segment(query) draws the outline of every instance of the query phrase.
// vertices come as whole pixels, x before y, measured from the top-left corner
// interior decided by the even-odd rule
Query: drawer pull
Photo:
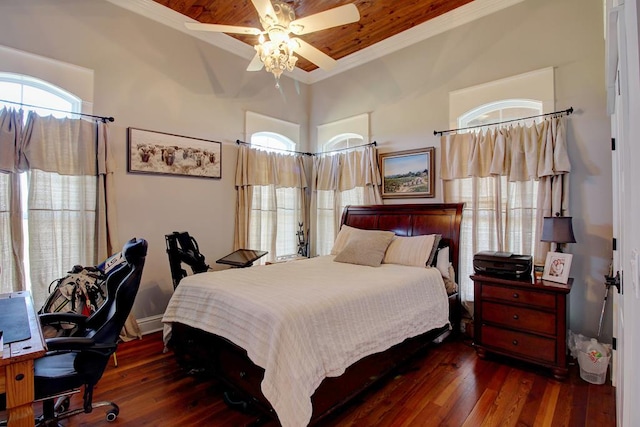
[[[513,298],[515,299],[519,298],[519,294],[517,293],[513,293]]]
[[[518,320],[519,318],[518,314],[514,314],[513,317],[514,320]]]
[[[516,346],[518,345],[518,341],[514,339],[512,342],[513,345]]]

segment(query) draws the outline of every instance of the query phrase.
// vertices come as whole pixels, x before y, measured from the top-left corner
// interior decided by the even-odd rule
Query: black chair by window
[[[115,420],[119,412],[118,406],[112,402],[93,402],[93,389],[102,376],[111,356],[116,350],[120,332],[132,308],[139,287],[148,247],[147,241],[143,239],[132,239],[124,245],[122,252],[126,262],[110,275],[108,286],[108,302],[89,318],[74,313],[56,313],[50,316],[52,320],[75,323],[79,326],[72,336],[47,339],[48,352],[44,357],[35,360],[35,397],[37,401],[43,401],[43,414],[35,420],[37,426],[57,425],[58,421],[80,413],[90,413],[95,407],[110,406],[106,416],[109,421]],[[84,385],[83,408],[70,409],[70,396],[79,391]]]
[[[115,300],[116,291],[124,278],[131,272],[131,266],[126,262],[117,261],[121,263],[106,274],[104,285],[105,294],[103,303],[93,312],[87,316],[69,312],[39,313],[39,319],[43,329],[49,326],[55,330],[54,336],[83,336],[104,324],[107,317]],[[45,338],[52,338],[53,336],[47,336],[45,333]],[[128,242],[125,248],[127,248],[131,242]],[[105,269],[102,265],[97,268]],[[124,256],[124,248],[122,253]]]

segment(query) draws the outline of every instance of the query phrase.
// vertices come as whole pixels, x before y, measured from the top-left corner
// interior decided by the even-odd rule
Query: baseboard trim
[[[137,319],[137,323],[140,328],[142,335],[144,335],[164,330],[163,329],[163,325],[162,320],[163,314]]]

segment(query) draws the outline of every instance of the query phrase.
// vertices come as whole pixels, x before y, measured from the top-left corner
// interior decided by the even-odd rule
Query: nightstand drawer
[[[556,333],[556,313],[544,312],[538,310],[503,304],[483,301],[482,304],[483,322],[494,323],[515,329],[540,333],[554,336]]]
[[[539,360],[551,363],[556,363],[556,340],[508,330],[485,325],[482,329],[482,345],[499,349],[511,354],[518,355],[531,359]]]
[[[556,305],[556,299],[555,295],[518,288],[510,288],[485,284],[482,287],[482,299],[493,299],[502,300],[508,302],[512,302],[526,304],[539,307],[551,309],[555,309]]]

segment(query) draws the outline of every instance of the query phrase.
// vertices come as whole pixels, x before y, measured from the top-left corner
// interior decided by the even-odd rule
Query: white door
[[[614,293],[614,335],[618,349],[615,353],[612,374],[616,388],[617,426],[640,426],[640,412],[636,406],[640,398],[640,393],[635,366],[640,362],[640,355],[633,349],[640,344],[640,193],[637,184],[640,180],[640,120],[640,50],[638,24],[638,0],[606,0],[607,52],[606,64],[607,74],[608,108],[612,114],[612,134],[616,140],[616,148],[612,153],[613,231],[614,236],[617,240],[617,249],[614,253],[614,272],[620,270],[622,294]]]
[[[616,146],[612,153],[612,191],[613,213],[613,236],[616,242],[621,242],[621,225],[622,221],[621,214],[622,177],[623,165],[621,161],[621,155],[624,149],[618,129],[624,129],[621,98],[619,93],[620,81],[616,77],[615,82],[615,112],[612,116],[612,144]],[[609,292],[613,297],[613,337],[615,344],[612,359],[612,367],[611,376],[613,385],[616,389],[616,400],[618,404],[616,408],[616,420],[622,420],[622,391],[624,387],[624,361],[623,354],[624,340],[620,339],[623,335],[624,323],[623,301],[620,294],[618,288],[611,287]],[[616,243],[617,249],[613,251],[612,260],[612,276],[619,276],[622,269],[620,255],[622,251]],[[619,67],[615,67],[616,76],[619,76]]]

